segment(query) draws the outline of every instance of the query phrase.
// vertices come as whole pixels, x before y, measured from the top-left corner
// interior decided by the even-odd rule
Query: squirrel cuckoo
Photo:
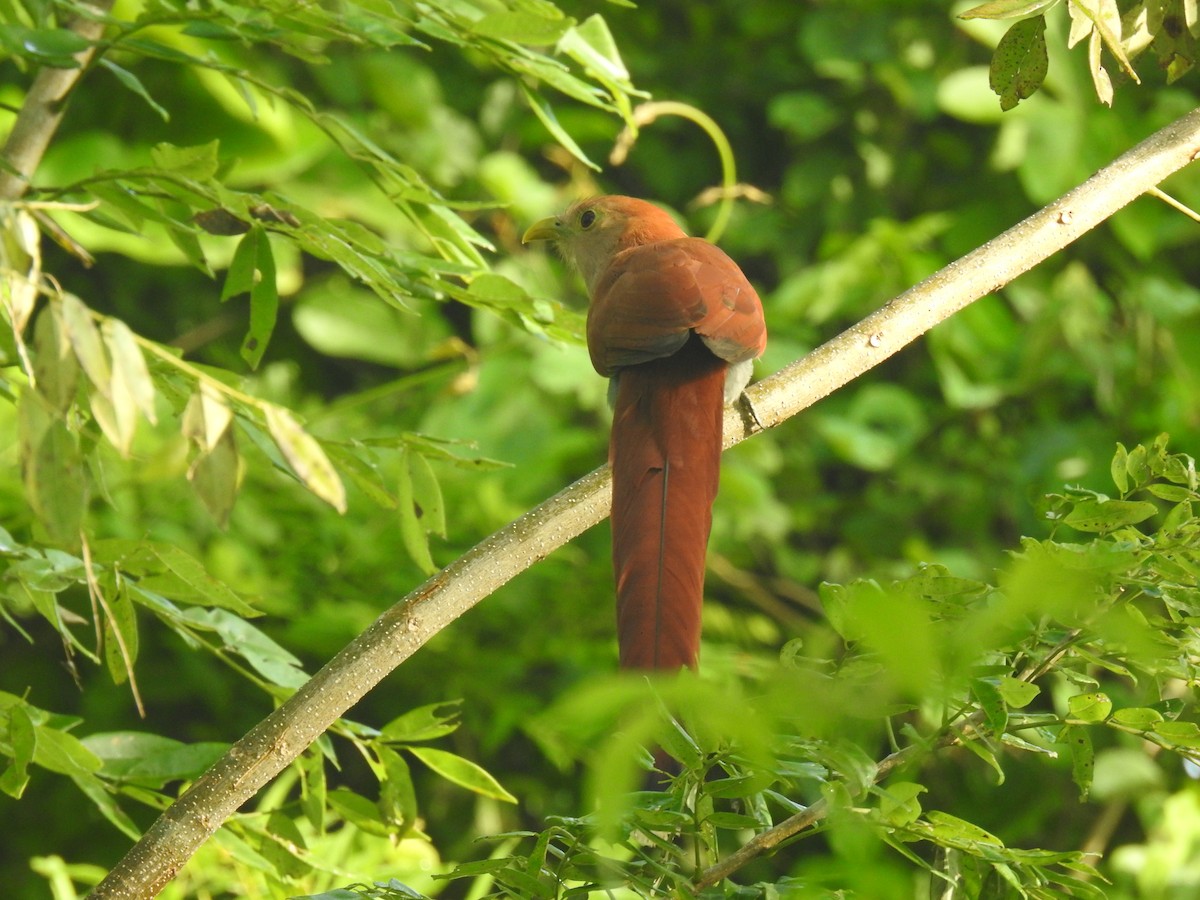
[[[624,196],[605,196],[577,203],[560,216],[541,220],[527,230],[522,241],[550,240],[585,280],[590,299],[586,340],[596,372],[611,378],[610,393],[614,413],[609,452],[613,486],[611,519],[621,667],[672,670],[697,667],[705,561],[722,449],[723,406],[736,400],[749,381],[753,361],[765,349],[766,333],[760,300],[739,267],[711,242],[687,236],[668,214],[648,202]]]

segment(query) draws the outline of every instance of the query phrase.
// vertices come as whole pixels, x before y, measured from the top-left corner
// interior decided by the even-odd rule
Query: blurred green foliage
[[[721,179],[716,152],[694,124],[666,117],[642,128],[625,164],[596,171],[642,96],[684,101],[712,115],[730,138],[741,181],[769,198],[739,200],[722,242],[763,293],[771,337],[760,375],[777,369],[1056,196],[1198,102],[1176,59],[1138,60],[1139,87],[1114,74],[1113,108],[1103,107],[1085,47],[1068,50],[1068,3],[1045,7],[1047,67],[1040,89],[1005,114],[988,84],[993,52],[1010,23],[955,19],[940,3],[620,2],[256,3],[117,2],[101,60],[86,72],[25,200],[4,212],[5,321],[0,346],[0,805],[7,824],[0,880],[13,896],[68,896],[97,880],[185,781],[427,573],[605,460],[606,394],[581,345],[582,290],[556,261],[518,246],[523,227],[584,194],[619,191],[663,201],[703,234],[718,213],[692,200]],[[598,527],[517,579],[422,649],[217,835],[168,890],[167,896],[284,896],[397,878],[392,894],[563,896],[562,879],[667,891],[776,821],[822,801],[825,823],[733,876],[720,895],[909,897],[950,875],[965,897],[1099,889],[1114,897],[1184,896],[1196,886],[1197,787],[1180,759],[1195,751],[1196,482],[1181,453],[1200,446],[1200,229],[1180,212],[1147,196],[1074,245],[795,420],[728,453],[712,533],[702,678],[645,691],[607,677],[615,665],[607,527]],[[39,65],[65,65],[76,50],[68,2],[0,3],[0,128],[7,130]],[[656,740],[683,762],[673,788],[620,801],[639,778],[633,739]],[[1200,209],[1195,166],[1162,188]],[[879,762],[900,751],[891,779],[875,785]]]

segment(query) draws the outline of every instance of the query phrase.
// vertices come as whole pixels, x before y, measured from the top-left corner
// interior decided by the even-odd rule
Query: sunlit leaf
[[[405,743],[432,740],[454,732],[460,726],[461,700],[454,700],[427,705],[410,710],[390,722],[381,729],[382,736],[389,740]]]
[[[1089,693],[1074,695],[1068,699],[1069,714],[1074,718],[1090,723],[1100,722],[1106,719],[1112,710],[1112,702],[1107,695],[1101,692],[1089,692]]]
[[[61,302],[62,320],[65,331],[82,368],[96,389],[104,396],[110,392],[111,371],[99,330],[92,318],[90,310],[73,294],[63,294]]]
[[[1090,734],[1086,726],[1069,725],[1063,728],[1058,739],[1059,743],[1066,744],[1070,751],[1072,766],[1072,777],[1079,790],[1081,801],[1086,799],[1090,790],[1094,774],[1094,752]]]
[[[989,85],[1000,98],[1001,108],[1007,110],[1014,108],[1021,100],[1030,97],[1041,85],[1048,71],[1048,58],[1044,34],[1045,30],[1045,18],[1040,15],[1016,22],[1001,39],[994,52],[989,72]]]
[[[342,513],[346,511],[345,489],[338,475],[318,442],[302,428],[289,411],[281,407],[270,405],[265,408],[265,416],[269,431],[278,448],[301,482],[316,495]]]
[[[431,769],[444,778],[460,786],[486,797],[507,802],[516,803],[516,799],[497,782],[495,778],[474,762],[447,751],[429,747],[411,746],[406,749]]]
[[[964,12],[959,14],[959,18],[968,19],[976,18],[991,19],[1022,18],[1037,13],[1041,13],[1060,2],[1060,0],[992,0],[977,6],[973,7]]]
[[[544,101],[523,84],[522,90],[527,102],[537,117],[557,141],[573,156],[587,167],[596,171],[600,171],[600,167],[590,160],[576,142],[558,121],[553,109]]]
[[[155,145],[151,150],[151,156],[156,166],[179,175],[198,180],[205,180],[215,176],[219,167],[219,141],[215,139],[201,145],[182,147],[163,142]]]
[[[1083,499],[1076,502],[1064,519],[1065,523],[1080,531],[1105,533],[1123,526],[1136,524],[1146,520],[1157,513],[1157,509],[1152,503],[1145,501],[1107,500]]]
[[[5,770],[0,775],[0,790],[16,800],[20,800],[29,780],[28,767],[33,762],[36,748],[36,730],[24,704],[14,704],[7,712],[5,728],[11,761]]]

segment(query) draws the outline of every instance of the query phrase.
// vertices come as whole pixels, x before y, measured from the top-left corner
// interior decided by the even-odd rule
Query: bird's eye
[[[579,219],[580,225],[583,229],[589,229],[595,223],[597,216],[596,211],[589,209],[582,212]]]

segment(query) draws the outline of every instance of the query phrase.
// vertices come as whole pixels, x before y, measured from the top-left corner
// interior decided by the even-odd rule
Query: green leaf
[[[155,145],[151,150],[151,157],[155,165],[174,174],[198,181],[205,181],[214,177],[219,169],[219,141],[215,139],[205,144],[186,147],[179,147],[165,142]]]
[[[83,459],[75,437],[62,421],[55,419],[43,432],[30,452],[23,452],[25,461],[24,472],[27,495],[32,509],[54,540],[66,545],[76,544],[86,508],[88,493]],[[22,402],[22,411],[35,405],[35,399],[28,395]]]
[[[472,24],[471,29],[477,36],[500,40],[506,40],[534,46],[554,44],[573,23],[574,19],[566,18],[559,12],[557,17],[540,15],[514,10],[498,10],[486,14]]]
[[[397,828],[400,836],[413,829],[418,818],[418,803],[408,764],[401,755],[385,746],[375,748],[379,759],[383,764],[384,774],[382,780],[378,806],[384,820]]]
[[[609,87],[615,98],[619,98],[624,90],[629,90],[629,74],[606,22],[600,14],[593,14],[578,25],[565,32],[558,48],[584,67],[587,73]]]
[[[155,390],[143,352],[134,334],[123,321],[109,318],[105,320],[101,330],[113,365],[114,385],[119,379],[123,390],[127,391],[133,403],[149,422],[156,423]]]
[[[1090,692],[1073,696],[1068,699],[1068,705],[1070,716],[1075,719],[1090,723],[1098,723],[1107,719],[1112,709],[1112,702],[1108,696],[1101,692]]]
[[[1171,484],[1153,483],[1146,486],[1146,490],[1154,496],[1167,501],[1176,503],[1199,499],[1194,492],[1183,486]]]
[[[241,354],[253,370],[257,368],[265,352],[276,323],[279,302],[275,262],[269,238],[264,229],[256,225],[249,234],[259,233],[255,249],[255,268],[258,275],[250,289],[250,307],[249,328],[242,345]]]
[[[37,391],[46,401],[51,409],[59,413],[65,413],[76,400],[78,380],[79,365],[66,329],[62,305],[50,304],[36,319],[34,327],[34,385]]]
[[[911,824],[919,818],[922,810],[919,795],[928,791],[926,787],[917,783],[901,781],[889,784],[880,790],[880,799],[879,812],[884,822],[897,827],[903,827]]]
[[[575,141],[559,123],[552,108],[538,96],[527,86],[522,83],[521,88],[527,102],[537,117],[561,146],[580,162],[589,168],[597,172],[601,171],[600,167],[591,161]]]
[[[237,450],[233,430],[228,428],[211,450],[199,452],[189,468],[187,475],[197,495],[219,526],[224,528],[237,498],[242,472],[242,460]]]
[[[1094,773],[1094,752],[1090,734],[1085,726],[1067,725],[1061,731],[1057,741],[1068,746],[1071,756],[1073,780],[1079,789],[1081,802],[1086,800],[1092,784]]]
[[[435,748],[415,746],[405,748],[432,770],[447,780],[483,796],[516,804],[516,799],[497,782],[495,778],[475,763],[455,754]]]
[[[170,116],[168,111],[154,100],[138,77],[133,73],[117,64],[108,56],[99,58],[99,64],[110,70],[123,86],[140,97],[166,122],[170,122]]]
[[[300,878],[308,874],[312,867],[302,855],[306,847],[306,842],[302,833],[290,816],[278,810],[274,810],[268,815],[266,823],[266,831],[258,845],[261,853],[278,876],[287,879]]]
[[[401,453],[402,461],[397,474],[396,494],[400,536],[407,553],[420,570],[427,575],[433,574],[437,569],[430,552],[427,533],[421,523],[422,511],[414,497],[412,474],[408,459],[413,455],[412,451],[405,450]]]
[[[13,25],[3,27],[3,44],[17,54],[33,57],[44,64],[59,68],[78,68],[79,62],[73,57],[92,46],[90,41],[70,29],[60,28],[48,28],[30,29]]]
[[[997,734],[1001,733],[1006,729],[1008,722],[1008,711],[998,688],[991,680],[981,678],[972,680],[971,688],[977,699],[983,712],[989,727]]]
[[[752,830],[760,828],[762,823],[751,816],[728,812],[714,812],[704,817],[703,822],[708,825],[718,828],[734,830]]]
[[[1100,533],[1106,533],[1121,527],[1138,523],[1143,521],[1158,513],[1155,505],[1147,501],[1083,499],[1075,502],[1071,510],[1063,519],[1066,524],[1080,531]]]
[[[445,736],[457,730],[460,724],[461,708],[462,700],[453,700],[428,705],[413,709],[394,719],[381,729],[381,736],[386,740],[398,742],[409,742],[426,741]]]
[[[301,805],[306,818],[319,835],[324,832],[326,806],[327,802],[327,784],[324,755],[314,747],[305,752],[300,759],[299,763],[302,773],[302,792]]]
[[[212,630],[221,636],[227,650],[240,655],[261,675],[272,684],[289,689],[297,689],[309,679],[297,658],[254,625],[224,609],[212,608],[208,609],[189,609],[184,614],[186,620],[198,626]]]
[[[103,762],[102,772],[106,777],[158,787],[172,781],[193,779],[202,774],[228,750],[228,744],[213,742],[185,743],[161,735],[132,731],[94,733],[83,739],[83,744]]]
[[[104,617],[104,652],[106,665],[114,684],[123,684],[130,676],[138,656],[139,638],[135,608],[123,578],[113,592],[107,593],[107,611]]]
[[[243,616],[253,616],[260,614],[225,584],[209,575],[201,563],[179,547],[160,543],[148,543],[145,548],[166,568],[157,575],[148,575],[138,580],[141,586],[150,590],[156,590],[179,601],[196,605],[224,609]]]
[[[302,428],[287,409],[269,404],[265,409],[266,423],[273,440],[295,474],[310,491],[341,513],[346,512],[346,499],[344,485],[318,442]]]
[[[1037,685],[1015,678],[1006,676],[1000,678],[997,685],[998,690],[1007,706],[1018,709],[1023,708],[1035,699],[1041,691]]]
[[[93,774],[102,768],[102,761],[78,739],[66,732],[47,725],[37,724],[34,760],[38,765],[50,771],[74,777]]]
[[[1126,495],[1129,491],[1128,452],[1122,443],[1118,443],[1110,467],[1110,474],[1115,485],[1122,496]]]
[[[136,841],[141,838],[141,832],[135,823],[118,805],[115,799],[100,779],[90,774],[76,774],[71,776],[73,782],[87,796],[106,819],[131,840]]]
[[[18,702],[7,709],[6,737],[12,762],[0,776],[0,790],[14,799],[21,799],[24,790],[29,781],[28,768],[34,759],[36,750],[36,729],[24,703]]]
[[[1179,721],[1165,721],[1153,725],[1152,732],[1173,746],[1192,749],[1200,747],[1200,726],[1193,722]]]
[[[386,838],[393,832],[392,828],[385,824],[375,803],[345,788],[338,788],[328,793],[329,806],[347,821],[367,833]]]
[[[1111,721],[1126,727],[1139,730],[1147,730],[1164,721],[1162,714],[1157,710],[1147,707],[1131,707],[1117,710],[1112,715]]]
[[[936,839],[951,846],[973,850],[977,844],[1002,848],[1003,843],[999,838],[982,828],[970,822],[941,811],[933,810],[926,813],[926,819]]]
[[[1001,39],[994,52],[989,71],[989,84],[994,93],[999,94],[1001,109],[1006,110],[1014,108],[1021,100],[1029,97],[1040,87],[1048,71],[1048,58],[1044,34],[1046,21],[1042,15],[1016,22]]]
[[[239,241],[227,271],[220,297],[222,303],[238,295],[249,292],[253,288],[258,254],[257,245],[263,230],[259,225],[248,231]]]

